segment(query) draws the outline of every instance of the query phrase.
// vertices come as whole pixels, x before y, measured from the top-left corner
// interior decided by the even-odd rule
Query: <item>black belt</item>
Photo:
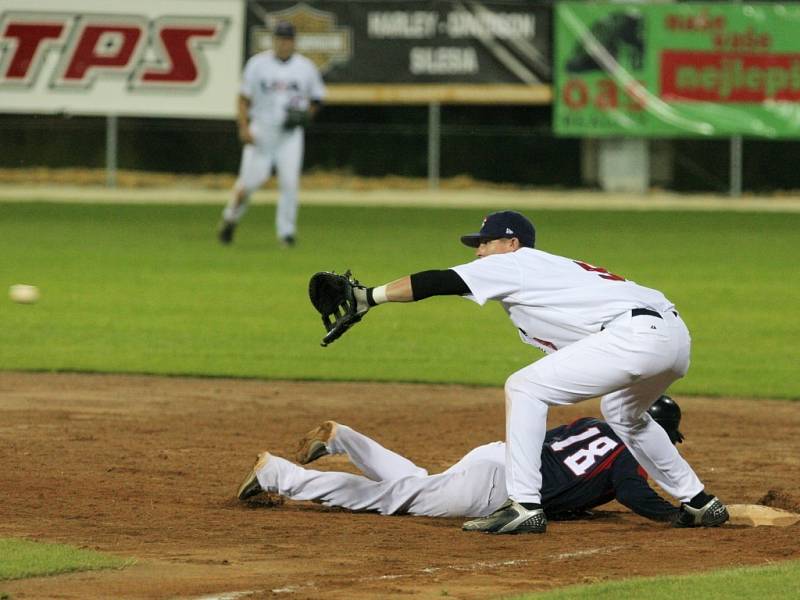
[[[635,308],[631,310],[631,314],[633,317],[646,315],[658,318],[663,318],[660,313],[649,309],[643,308]]]
[[[661,314],[653,310],[645,308],[635,308],[631,309],[631,313],[632,317],[641,316],[645,315],[658,318],[663,319]],[[678,313],[675,311],[671,311],[673,315],[677,317]],[[601,331],[605,330],[605,325],[601,326]]]

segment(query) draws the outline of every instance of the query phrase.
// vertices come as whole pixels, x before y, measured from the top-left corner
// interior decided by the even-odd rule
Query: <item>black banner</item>
[[[324,0],[312,3],[256,1],[247,3],[247,56],[271,47],[271,31],[278,20],[290,20],[297,28],[297,50],[315,61],[328,84],[511,84],[540,85],[552,82],[551,17],[549,8],[521,1],[470,2],[449,0],[433,1]]]

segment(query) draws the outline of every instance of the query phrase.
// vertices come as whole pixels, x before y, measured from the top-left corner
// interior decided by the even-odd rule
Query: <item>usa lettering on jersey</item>
[[[288,81],[273,79],[261,79],[258,84],[263,94],[264,93],[286,91],[297,93],[299,93],[301,89],[300,84],[295,80]]]

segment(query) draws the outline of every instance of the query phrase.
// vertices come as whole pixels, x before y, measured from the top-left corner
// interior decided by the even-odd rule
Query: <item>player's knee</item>
[[[467,517],[486,515],[487,495],[490,502],[493,493],[506,494],[504,475],[505,471],[503,467],[490,461],[477,461],[461,472],[452,475],[446,496],[441,508],[441,516],[450,517]]]
[[[609,425],[622,424],[621,415],[622,410],[603,399],[600,404],[601,413],[604,419]]]
[[[525,378],[518,371],[510,375],[506,380],[504,388],[507,395],[512,394],[520,390],[524,387]]]
[[[260,186],[254,184],[254,182],[245,180],[241,180],[236,183],[234,187],[234,194],[238,201],[247,201],[252,193]]]
[[[299,189],[299,180],[281,181],[279,184],[279,188],[280,192],[284,194],[288,194],[292,195],[297,193]]]
[[[516,372],[509,376],[505,383],[505,392],[507,397],[523,397],[528,399],[545,401],[545,393],[537,381],[531,377],[530,369],[524,369]]]
[[[600,408],[604,419],[615,431],[621,431],[631,433],[646,428],[648,423],[648,417],[646,413],[641,413],[637,411],[623,410],[602,400]]]

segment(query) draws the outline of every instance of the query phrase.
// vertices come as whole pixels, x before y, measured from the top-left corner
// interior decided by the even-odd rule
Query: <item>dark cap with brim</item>
[[[278,37],[295,38],[295,28],[293,24],[287,21],[280,21],[275,27],[273,34]]]
[[[464,245],[476,248],[484,241],[503,238],[517,238],[521,246],[533,248],[535,244],[535,229],[532,223],[523,215],[514,211],[499,211],[490,214],[484,220],[479,232],[461,236],[461,241]]]

